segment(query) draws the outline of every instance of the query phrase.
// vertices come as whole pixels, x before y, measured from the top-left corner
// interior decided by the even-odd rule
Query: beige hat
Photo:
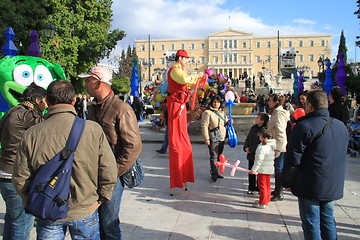
[[[93,77],[107,84],[111,85],[112,83],[112,75],[108,68],[101,66],[95,66],[95,67],[89,70],[88,73],[78,75],[79,78],[84,78]]]

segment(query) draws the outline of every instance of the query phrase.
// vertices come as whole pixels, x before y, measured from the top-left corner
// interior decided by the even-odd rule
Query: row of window
[[[238,62],[238,54],[224,54],[222,59],[224,63],[231,62]],[[255,61],[261,63],[262,61],[267,62],[271,62],[272,60],[271,56],[266,54],[265,59],[261,59],[261,56],[255,56]],[[194,57],[191,57],[189,61],[190,63],[197,64],[205,64],[205,57],[201,57],[200,56],[199,61],[196,61]],[[315,55],[311,54],[308,55],[308,61],[311,62],[318,61],[315,59]],[[300,62],[304,62],[304,55],[297,55],[297,61]],[[213,62],[218,64],[219,60],[219,56],[213,56]],[[240,56],[241,62],[247,62],[247,56]],[[166,59],[164,58],[160,58],[160,63],[158,64],[165,65],[166,61]],[[155,59],[156,58],[151,58],[150,60],[152,64],[152,65],[156,64]],[[323,60],[326,57],[322,54],[318,56],[322,58]],[[148,60],[145,59],[141,59],[141,62],[144,63]]]
[[[195,43],[191,43],[188,47],[187,49],[185,45],[186,44],[170,44],[169,49],[169,50],[188,49],[194,50],[195,48]],[[228,49],[238,48],[238,40],[223,40],[223,48]],[[295,41],[291,40],[287,40],[287,45],[282,46],[282,41],[279,42],[281,48],[282,47],[295,47]],[[320,46],[324,47],[328,45],[328,41],[324,40],[320,40]],[[303,40],[299,40],[297,46],[300,47],[304,47],[305,45],[304,41]],[[313,40],[309,40],[308,45],[306,45],[311,47],[315,46],[315,41]],[[248,42],[242,41],[241,44],[242,48],[247,48],[248,46]],[[213,48],[215,49],[219,49],[219,42],[214,42],[213,44]],[[261,41],[257,41],[256,44],[256,48],[260,48],[263,46]],[[164,51],[168,49],[165,47],[165,43],[160,45],[160,50]],[[268,41],[264,43],[266,47],[271,47],[271,43],[272,42]],[[205,49],[205,43],[200,43],[200,49]],[[151,51],[156,51],[155,46],[154,44],[150,46]],[[145,45],[141,45],[141,51],[145,51],[146,50]],[[181,48],[176,48],[179,46]]]
[[[295,47],[294,41],[290,40],[287,41],[287,46],[283,46],[284,47]],[[328,42],[324,40],[320,40],[320,46],[324,47],[328,45]],[[304,47],[304,41],[299,39],[297,47]],[[309,45],[307,46],[313,47],[314,45],[315,40],[309,40]],[[256,48],[260,48],[262,46],[260,41],[257,41],[256,44]],[[271,42],[269,41],[266,42],[266,47],[271,47]],[[279,43],[280,47],[282,47],[282,42],[281,40]]]

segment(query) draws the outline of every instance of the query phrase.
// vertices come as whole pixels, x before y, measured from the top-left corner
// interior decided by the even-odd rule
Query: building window
[[[304,60],[303,59],[303,55],[298,55],[298,58],[299,62],[303,62]]]
[[[314,55],[309,55],[309,61],[312,62],[314,61]]]
[[[280,40],[278,44],[279,44],[279,47],[282,47],[282,42]]]
[[[203,64],[205,63],[205,57],[200,57],[200,63]]]
[[[150,58],[150,63],[153,65],[155,65],[155,58]]]
[[[229,40],[229,48],[232,48],[232,40]]]
[[[225,49],[228,48],[228,40],[224,40],[223,43]]]
[[[165,50],[165,47],[163,43],[161,46],[161,50]]]
[[[162,65],[165,64],[165,58],[161,58],[161,63]]]
[[[245,41],[244,43],[243,41],[242,46],[244,48],[248,47],[245,45],[247,45]]]
[[[215,42],[214,44],[214,48],[217,49],[218,47],[218,42]]]
[[[201,43],[201,49],[205,49],[205,43]]]
[[[185,49],[185,45],[183,44],[181,44],[181,49]]]
[[[171,50],[175,50],[175,45],[173,44],[171,44]]]
[[[237,40],[234,40],[234,48],[237,48]]]
[[[246,56],[242,56],[242,62],[246,62],[247,60]]]
[[[256,62],[261,62],[261,57],[260,56],[256,56]]]
[[[193,49],[191,50],[195,49],[194,44],[193,42],[191,45],[190,43],[190,49]]]
[[[314,45],[314,41],[312,40],[310,40],[310,46],[313,47]]]
[[[269,55],[266,56],[266,61],[269,62],[271,62],[271,56]]]
[[[237,62],[238,61],[236,52],[234,55],[233,53],[233,58],[234,62]]]
[[[260,42],[256,42],[256,48],[260,48]]]
[[[224,58],[224,62],[228,62],[228,54],[224,54],[223,56]]]
[[[325,44],[325,40],[321,40],[321,46],[323,46],[324,48]]]
[[[155,51],[155,45],[151,45],[151,50],[154,51]]]
[[[288,44],[289,47],[292,47],[292,41],[289,41]]]
[[[269,40],[267,43],[267,47],[271,47],[271,42]]]
[[[301,39],[299,42],[299,47],[303,47],[303,41]]]
[[[233,54],[229,54],[229,62],[232,62],[233,60]]]
[[[218,56],[214,56],[214,62],[217,63],[218,63]]]
[[[145,51],[145,45],[141,45],[141,51]]]

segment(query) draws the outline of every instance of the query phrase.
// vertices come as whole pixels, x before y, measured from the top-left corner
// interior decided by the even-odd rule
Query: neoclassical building
[[[235,30],[230,28],[220,32],[209,34],[207,38],[179,39],[148,39],[135,41],[136,49],[142,69],[142,79],[146,79],[161,75],[167,67],[167,58],[173,54],[179,49],[186,49],[191,59],[187,67],[190,72],[202,71],[209,68],[213,68],[213,72],[224,74],[231,78],[237,78],[246,72],[248,75],[253,74],[258,77],[261,74],[273,76],[278,74],[278,68],[283,70],[306,66],[308,70],[305,75],[316,75],[319,70],[318,61],[320,57],[323,59],[327,58],[331,59],[332,43],[332,35],[328,34],[312,35],[270,36],[254,36],[253,34]],[[149,61],[150,63],[150,74],[148,74]]]

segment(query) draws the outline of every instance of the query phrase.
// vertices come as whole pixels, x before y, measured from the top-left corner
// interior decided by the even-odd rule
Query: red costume
[[[168,111],[168,130],[169,152],[170,187],[171,188],[183,188],[185,182],[194,182],[194,169],[192,153],[192,148],[187,128],[187,116],[186,103],[189,101],[190,93],[187,89],[187,83],[191,84],[196,82],[198,76],[188,76],[182,68],[180,63],[177,63],[168,70],[168,88],[169,96],[167,97]]]

